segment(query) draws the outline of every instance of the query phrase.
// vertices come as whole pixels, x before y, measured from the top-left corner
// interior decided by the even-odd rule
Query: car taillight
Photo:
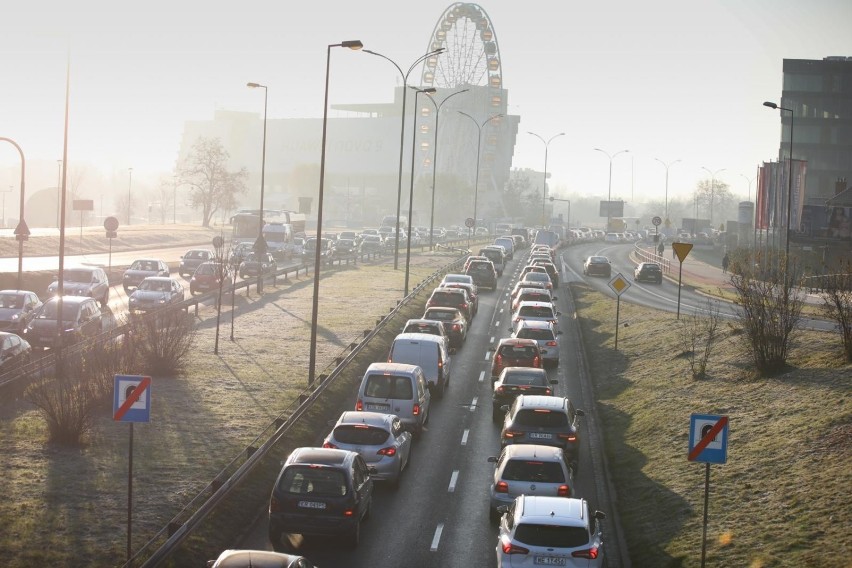
[[[571,495],[570,489],[568,485],[560,485],[558,489],[557,495],[561,497],[570,497]]]
[[[576,434],[558,434],[558,438],[571,442],[575,442],[577,438],[576,439]]]
[[[391,457],[396,455],[396,451],[397,452],[395,447],[387,447],[381,449],[377,451],[377,455],[383,455]]]
[[[557,346],[557,342],[555,341],[548,341],[546,344],[546,346],[551,347],[555,347]]]
[[[502,367],[502,363],[503,359],[502,355],[498,354],[495,358],[495,365],[498,367]]]
[[[522,431],[506,431],[504,435],[504,437],[513,439],[520,438],[524,436],[524,432]]]
[[[337,449],[337,446],[329,442],[325,442],[322,447],[324,448]]]
[[[357,411],[363,411],[363,402],[361,399],[357,399],[355,407],[356,412]]]
[[[417,417],[420,413],[420,405],[415,403],[413,406],[412,414]]]
[[[538,356],[536,356],[533,361],[533,365],[532,366],[536,368],[540,368],[540,357]]]
[[[272,497],[270,501],[269,510],[271,513],[284,511],[281,503],[274,497]]]
[[[545,395],[549,395],[548,396],[552,394],[552,390],[548,387],[546,388],[545,389]]]
[[[452,329],[455,331],[460,331],[460,324],[453,324]]]
[[[500,493],[508,493],[508,485],[509,484],[504,481],[499,481],[495,486],[495,492]]]
[[[347,509],[343,510],[343,516],[348,517],[352,517],[354,514],[354,510],[350,509]]]
[[[503,536],[501,539],[501,548],[503,553],[508,555],[519,554],[528,554],[529,550],[525,548],[512,543],[507,537]]]
[[[505,392],[505,387],[501,385],[496,389],[496,393],[501,394]]]
[[[598,547],[593,547],[584,550],[574,551],[571,555],[576,558],[595,559],[598,557],[599,549]]]

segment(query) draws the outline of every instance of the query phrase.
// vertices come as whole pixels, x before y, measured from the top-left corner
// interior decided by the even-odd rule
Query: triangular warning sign
[[[693,247],[694,244],[688,243],[675,242],[671,245],[680,262],[683,263],[683,262]]]
[[[18,236],[21,235],[26,236],[30,236],[31,232],[26,223],[25,220],[21,219],[14,232],[14,235]]]

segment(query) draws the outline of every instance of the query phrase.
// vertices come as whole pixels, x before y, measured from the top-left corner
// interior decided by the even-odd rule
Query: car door
[[[400,462],[405,466],[409,462],[412,439],[412,436],[410,432],[406,431],[400,419],[397,417],[393,419],[391,426],[391,434],[395,437],[400,454]]]
[[[353,483],[358,502],[359,518],[363,518],[370,506],[372,497],[373,481],[369,474],[369,471],[363,459],[360,455],[356,455],[353,462]]]

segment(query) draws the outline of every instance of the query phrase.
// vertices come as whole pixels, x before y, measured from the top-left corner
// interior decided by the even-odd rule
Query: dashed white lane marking
[[[467,442],[469,434],[470,429],[465,429],[462,436],[461,445],[464,446],[468,443]]]
[[[455,490],[458,478],[459,472],[459,470],[454,470],[451,476],[451,478],[450,483],[448,488],[448,492],[453,493]]]
[[[497,321],[495,323],[495,327],[499,327],[500,323],[501,322]]]
[[[504,312],[504,308],[500,308],[499,313],[503,313]]]
[[[484,381],[485,371],[481,371],[480,376],[479,374],[478,382],[482,382]]]
[[[478,398],[479,397],[474,397],[469,408],[470,412],[474,412],[476,409]]]
[[[486,361],[488,361],[491,355],[491,352],[486,352],[484,359]]]
[[[441,523],[437,525],[435,533],[431,544],[430,551],[434,552],[437,551],[443,529],[444,525],[445,524]]]
[[[490,339],[489,343],[494,343],[496,339],[493,335]]]

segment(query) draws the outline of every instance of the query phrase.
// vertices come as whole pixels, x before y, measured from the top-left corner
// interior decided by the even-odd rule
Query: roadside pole
[[[609,287],[616,293],[617,299],[617,306],[615,328],[615,350],[617,350],[618,344],[619,316],[620,318],[620,296],[632,285],[619,273],[608,282]]]
[[[683,262],[693,247],[692,243],[684,243],[676,242],[671,245],[680,262],[679,270],[678,285],[677,316],[678,321],[679,320],[680,312],[681,298],[682,272]]]
[[[705,462],[705,478],[701,567],[705,568],[709,501],[710,463],[726,464],[729,427],[729,420],[728,416],[692,414],[690,420],[688,462]]]

